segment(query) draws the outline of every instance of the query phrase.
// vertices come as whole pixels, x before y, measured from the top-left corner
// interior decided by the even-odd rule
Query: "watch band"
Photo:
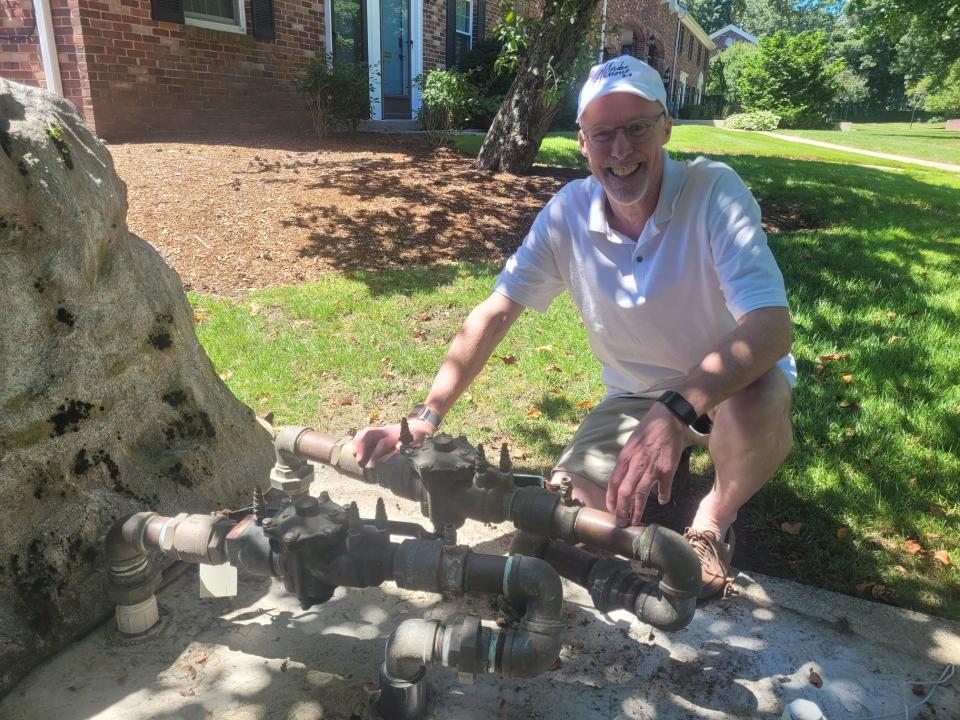
[[[419,419],[430,423],[435,429],[439,429],[443,417],[422,403],[414,406],[406,416],[410,419]]]
[[[669,390],[658,397],[657,401],[665,406],[678,418],[687,426],[692,426],[698,421],[698,416],[692,405],[679,393],[675,391]]]

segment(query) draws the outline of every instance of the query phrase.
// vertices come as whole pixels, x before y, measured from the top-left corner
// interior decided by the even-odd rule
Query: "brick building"
[[[427,70],[452,66],[502,15],[497,0],[0,0],[0,75],[19,82],[51,89],[71,100],[100,135],[106,138],[203,129],[259,129],[308,126],[304,106],[294,82],[308,59],[326,53],[341,61],[362,61],[371,66],[375,119],[413,117],[420,103],[414,78]],[[698,100],[705,80],[706,58],[713,46],[708,36],[676,0],[598,0],[601,51],[609,56],[626,52],[650,61],[662,72],[674,107]],[[516,3],[528,13],[535,13],[540,0]]]
[[[758,38],[734,24],[729,24],[709,35],[717,47],[715,53],[721,52],[728,47],[737,42],[747,42],[756,45],[758,44]]]

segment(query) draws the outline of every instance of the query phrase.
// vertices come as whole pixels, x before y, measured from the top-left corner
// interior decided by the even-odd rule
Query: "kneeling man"
[[[410,427],[417,442],[438,428],[442,418],[483,367],[509,328],[527,306],[542,312],[565,289],[578,307],[608,393],[589,414],[557,462],[553,475],[572,477],[575,496],[589,506],[613,511],[621,525],[638,525],[649,495],[655,491],[660,504],[670,501],[672,481],[683,450],[694,443],[708,447],[716,470],[715,484],[702,501],[685,535],[701,559],[704,598],[723,589],[733,549],[733,523],[741,506],[774,474],[791,448],[791,388],[797,373],[790,353],[791,325],[783,280],[760,224],[760,210],[749,190],[730,167],[701,158],[686,163],[671,160],[665,149],[672,130],[662,78],[650,66],[629,56],[594,66],[579,96],[579,148],[588,161],[591,177],[569,183],[541,210],[524,242],[506,264],[489,297],[472,311],[451,344],[425,401],[411,412]],[[399,425],[366,429],[357,436],[357,459],[362,465],[396,450]]]

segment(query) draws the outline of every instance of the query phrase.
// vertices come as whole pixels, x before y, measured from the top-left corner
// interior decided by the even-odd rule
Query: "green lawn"
[[[960,165],[960,131],[946,131],[943,123],[936,124],[914,123],[912,129],[909,123],[855,123],[851,132],[845,132],[830,130],[781,130],[777,132],[856,148]]]
[[[670,148],[680,159],[706,153],[732,165],[752,188],[769,219],[782,229],[769,237],[785,275],[795,323],[795,352],[800,373],[795,402],[796,448],[779,474],[742,512],[737,528],[755,569],[960,619],[960,326],[960,175],[895,164],[882,168],[851,164],[864,158],[801,146],[767,137],[694,126],[677,127]],[[317,284],[260,291],[237,303],[192,294],[202,343],[236,395],[259,411],[275,410],[278,423],[310,423],[330,431],[360,428],[370,420],[393,421],[425,392],[448,341],[471,306],[487,295],[497,267],[460,264],[405,271],[332,275]],[[571,304],[564,296],[543,316],[526,312],[446,424],[476,442],[510,440],[525,469],[546,471],[591,403],[602,395],[597,367]],[[577,164],[576,143],[569,137],[552,138],[540,157],[556,163]],[[802,523],[799,534],[783,532],[781,523]],[[709,472],[708,459],[700,456],[696,468]]]

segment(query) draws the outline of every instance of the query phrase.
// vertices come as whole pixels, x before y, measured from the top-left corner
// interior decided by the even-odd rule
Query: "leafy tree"
[[[540,21],[530,22],[529,43],[525,47],[517,46],[517,74],[493,121],[478,155],[476,166],[480,169],[522,173],[530,168],[544,136],[549,128],[557,109],[557,104],[570,80],[577,75],[577,60],[587,57],[589,45],[585,41],[599,0],[546,0]],[[506,48],[510,46],[509,40],[501,37]]]
[[[842,0],[744,0],[740,0],[739,4],[735,5],[732,17],[733,21],[747,31],[759,37],[774,34],[781,30],[787,30],[793,33],[823,31],[828,33],[832,31],[840,15]]]
[[[869,35],[890,37],[898,48],[899,62],[908,82],[913,82],[926,75],[931,75],[937,84],[945,78],[952,63],[960,54],[960,0],[850,0],[846,10]]]
[[[690,0],[684,5],[697,21],[708,33],[712,33],[732,22],[733,0]]]
[[[738,109],[743,105],[740,90],[739,81],[748,60],[759,52],[759,47],[750,43],[737,42],[730,46],[712,60],[707,87],[707,95],[722,95],[726,103]]]
[[[867,97],[857,102],[866,110],[900,110],[907,107],[907,99],[904,92],[905,83],[903,71],[898,60],[898,53],[894,42],[884,35],[878,35],[865,32],[854,17],[844,16],[833,36],[830,51],[833,58],[841,58],[851,71],[865,80],[867,89]]]
[[[793,36],[784,30],[773,35],[761,38],[758,52],[746,61],[738,84],[743,104],[747,111],[768,110],[780,116],[782,127],[816,127],[826,124],[838,91],[836,78],[844,66],[841,60],[827,60],[827,48],[824,33],[801,33]]]
[[[960,117],[960,58],[952,64],[945,78],[935,90],[926,92],[925,105],[926,110],[952,117]]]

